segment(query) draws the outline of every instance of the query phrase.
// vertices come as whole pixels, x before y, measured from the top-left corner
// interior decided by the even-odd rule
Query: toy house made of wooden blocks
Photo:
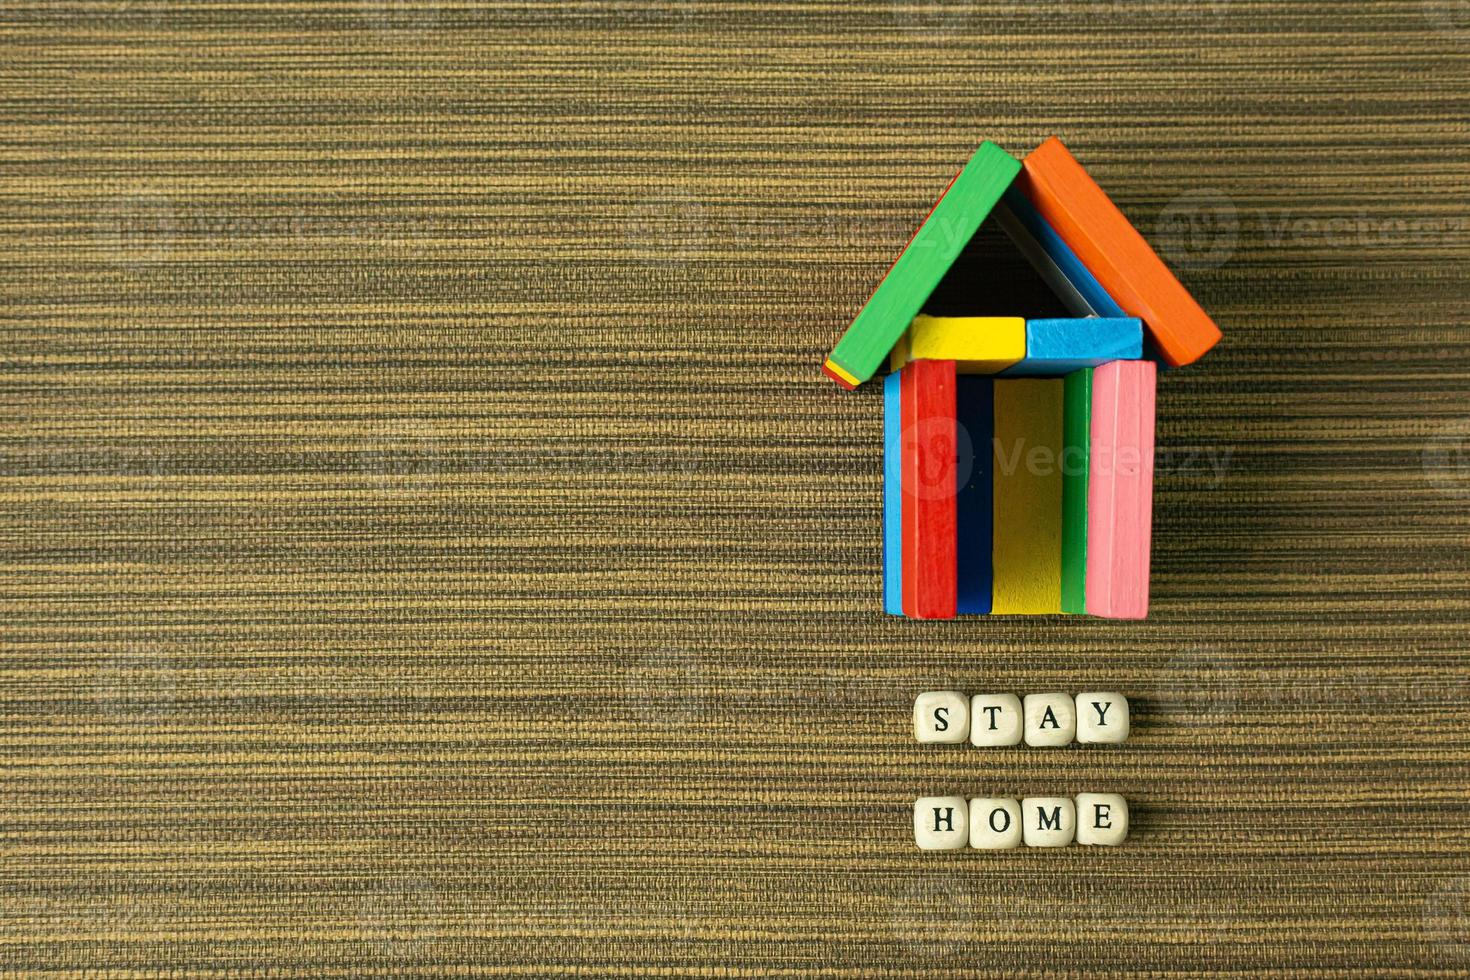
[[[1061,142],[1053,137],[1020,163],[993,143],[985,143],[957,175],[829,356],[823,372],[849,390],[889,367],[884,383],[884,609],[891,614],[934,620],[965,614],[1083,614],[1120,619],[1142,619],[1148,610],[1157,363],[1178,367],[1194,362],[1220,340],[1220,330]],[[1071,316],[1052,318],[924,315],[925,304],[963,247],[990,213]]]

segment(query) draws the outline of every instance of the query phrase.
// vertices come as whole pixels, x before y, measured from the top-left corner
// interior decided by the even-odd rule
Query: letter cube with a
[[[1076,732],[1076,707],[1074,699],[1066,693],[1028,694],[1024,700],[1024,739],[1027,745],[1035,747],[1067,745],[1072,742]]]

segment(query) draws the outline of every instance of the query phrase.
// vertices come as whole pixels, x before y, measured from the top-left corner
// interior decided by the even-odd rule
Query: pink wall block
[[[1143,619],[1148,613],[1154,451],[1156,366],[1151,361],[1115,361],[1099,367],[1094,371],[1089,484],[1086,589],[1086,612],[1092,615],[1120,619]]]

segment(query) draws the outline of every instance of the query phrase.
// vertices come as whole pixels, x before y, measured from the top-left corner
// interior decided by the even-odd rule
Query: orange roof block
[[[1058,139],[1053,136],[1025,159],[1017,186],[1128,315],[1142,319],[1161,356],[1172,366],[1184,366],[1198,359],[1221,339],[1221,331],[1131,224]]]

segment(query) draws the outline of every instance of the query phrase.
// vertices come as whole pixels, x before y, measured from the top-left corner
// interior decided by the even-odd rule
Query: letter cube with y
[[[923,692],[916,699],[914,705],[914,725],[916,737],[920,743],[933,744],[952,744],[965,742],[970,732],[969,699],[963,694],[951,691]]]
[[[1076,731],[1076,707],[1074,699],[1066,693],[1028,694],[1024,701],[1024,739],[1027,745],[1035,747],[1068,745],[1073,739]]]
[[[963,848],[969,842],[968,823],[969,804],[964,797],[923,797],[916,801],[914,811],[914,829],[916,844],[922,850],[947,850]]]
[[[1076,737],[1079,743],[1097,744],[1104,743],[1121,743],[1128,737],[1130,730],[1130,718],[1129,705],[1125,697],[1113,692],[1090,692],[1077,694],[1075,700],[1077,732]]]
[[[1073,799],[1062,797],[1058,798],[1026,798],[1021,803],[1022,815],[1023,839],[1027,846],[1046,847],[1061,847],[1072,843],[1076,833],[1076,811]]]
[[[1078,843],[1084,845],[1119,845],[1128,837],[1129,811],[1126,799],[1119,794],[1095,793],[1083,793],[1076,796],[1077,829],[1076,838]]]
[[[970,740],[974,746],[998,746],[1015,745],[1021,742],[1023,725],[1021,700],[1013,694],[991,694],[987,695],[976,695],[971,699],[970,712]]]
[[[969,829],[971,847],[979,849],[1009,849],[1018,847],[1022,843],[1021,809],[1017,800],[1008,798],[979,798],[970,800]]]

